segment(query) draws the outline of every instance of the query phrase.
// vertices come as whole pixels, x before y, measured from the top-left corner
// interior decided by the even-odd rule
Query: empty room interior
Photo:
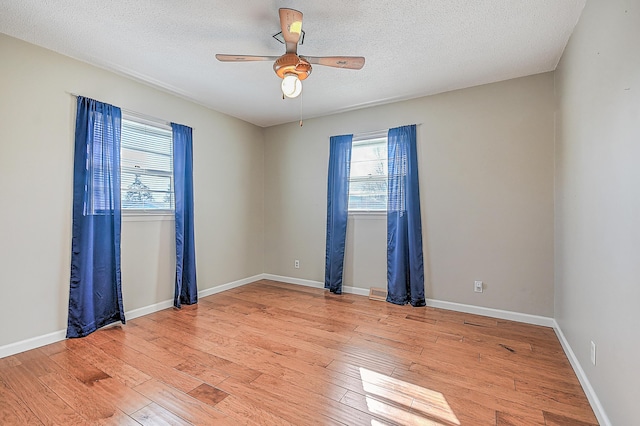
[[[640,326],[640,4],[637,0],[437,1],[355,2],[245,1],[127,2],[8,0],[0,4],[0,271],[0,323],[0,424],[245,424],[638,425]],[[80,174],[81,105],[108,107],[116,116],[117,160],[116,215],[82,202]],[[76,292],[104,270],[82,276],[78,262],[102,257],[99,246],[117,254],[118,315],[73,335],[73,316],[112,298],[95,289],[92,298]],[[143,148],[128,148],[126,137],[139,126],[167,135],[171,171],[127,162]],[[413,203],[410,210],[395,211],[397,170],[392,151],[407,134],[411,189],[400,189],[402,203]],[[84,252],[90,215],[92,226],[108,217],[117,237],[110,247],[101,236]],[[377,170],[356,178],[358,154],[381,142]],[[383,186],[365,185],[378,172]],[[371,288],[384,294],[381,301],[370,297]],[[340,166],[339,147],[350,155]]]

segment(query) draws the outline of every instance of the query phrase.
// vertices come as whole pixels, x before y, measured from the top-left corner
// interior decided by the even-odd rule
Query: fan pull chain
[[[303,101],[304,93],[301,93],[300,98],[300,119],[299,124],[301,128],[303,125]]]

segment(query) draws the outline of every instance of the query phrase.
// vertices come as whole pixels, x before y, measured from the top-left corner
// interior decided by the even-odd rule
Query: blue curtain
[[[119,320],[125,322],[121,288],[120,242],[121,234],[120,163],[121,112],[119,108],[80,96],[77,99],[77,111],[75,135],[72,244],[70,288],[67,337],[83,337],[103,326]]]
[[[173,139],[174,170],[175,206],[176,262],[176,271],[174,301],[174,306],[179,309],[183,303],[189,305],[197,303],[198,297],[196,274],[196,260],[194,230],[193,171],[192,138],[192,128],[183,125],[172,123]]]
[[[420,205],[417,164],[416,131],[416,125],[411,125],[390,129],[388,133],[388,196],[387,219],[387,256],[388,302],[402,305],[410,302],[412,306],[425,306],[424,283],[424,272]]]
[[[336,294],[342,294],[342,282],[348,211],[349,181],[352,141],[352,135],[330,137],[330,151],[328,177],[327,206],[326,264],[325,262],[325,288]]]

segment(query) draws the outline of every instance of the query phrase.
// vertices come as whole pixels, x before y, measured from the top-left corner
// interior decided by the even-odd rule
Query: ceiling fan
[[[279,8],[279,14],[282,34],[286,47],[286,53],[281,56],[265,56],[243,55],[215,54],[218,61],[229,62],[275,61],[273,67],[277,75],[283,79],[281,86],[284,97],[295,98],[301,93],[302,87],[301,81],[307,78],[312,70],[312,64],[339,68],[360,69],[364,66],[365,57],[343,56],[317,57],[297,55],[297,48],[302,32],[302,22],[303,14],[297,10],[285,8]]]

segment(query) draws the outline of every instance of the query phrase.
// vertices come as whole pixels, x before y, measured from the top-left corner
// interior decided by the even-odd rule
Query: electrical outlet
[[[590,349],[590,355],[591,363],[594,365],[596,365],[596,344],[592,341],[591,340]]]
[[[297,258],[295,261],[294,259],[294,268],[299,269],[300,267],[300,262]]]
[[[475,281],[474,284],[474,291],[480,293],[484,292],[483,291],[483,282],[481,281]]]

